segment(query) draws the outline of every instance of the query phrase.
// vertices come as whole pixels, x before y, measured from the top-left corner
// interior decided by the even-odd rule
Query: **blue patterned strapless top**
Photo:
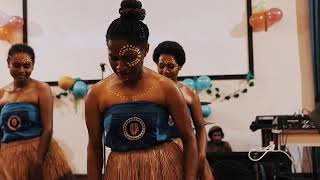
[[[3,132],[2,142],[7,143],[12,141],[29,139],[40,136],[42,131],[42,128],[40,120],[40,114],[39,109],[37,106],[30,103],[22,102],[15,102],[13,103],[9,103],[4,105],[0,110],[0,127]]]
[[[104,122],[103,122],[105,133],[105,145],[109,147],[115,151],[126,151],[149,148],[156,145],[164,142],[171,141],[171,137],[168,133],[168,116],[169,118],[168,112],[166,108],[160,105],[150,102],[141,102],[133,102],[113,105],[106,110],[104,114]]]

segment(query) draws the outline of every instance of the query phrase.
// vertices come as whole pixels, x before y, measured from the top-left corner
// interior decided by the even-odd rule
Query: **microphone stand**
[[[105,67],[106,63],[100,63],[101,73],[101,81],[104,77]]]

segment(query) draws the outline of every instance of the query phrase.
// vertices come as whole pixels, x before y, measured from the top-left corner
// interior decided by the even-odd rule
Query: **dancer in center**
[[[119,11],[121,16],[111,23],[106,34],[109,62],[114,72],[110,76],[94,85],[91,89],[86,99],[85,108],[86,123],[89,135],[87,168],[89,179],[94,180],[100,180],[102,175],[103,153],[102,137],[105,145],[111,148],[111,153],[109,154],[105,170],[105,179],[112,180],[136,180],[191,179],[195,180],[198,166],[198,157],[196,139],[189,121],[187,106],[178,86],[174,82],[143,66],[144,59],[148,52],[149,48],[148,40],[149,32],[147,25],[142,22],[145,16],[145,12],[140,1],[134,0],[123,0]],[[173,142],[168,134],[168,118],[170,114],[180,133],[184,148],[183,153],[177,144]]]

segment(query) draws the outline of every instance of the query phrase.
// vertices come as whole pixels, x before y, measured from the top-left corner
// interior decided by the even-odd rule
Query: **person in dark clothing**
[[[213,126],[209,131],[208,135],[210,139],[210,140],[207,145],[207,153],[218,152],[232,152],[232,149],[230,145],[227,141],[223,141],[224,135],[222,128],[218,126]]]

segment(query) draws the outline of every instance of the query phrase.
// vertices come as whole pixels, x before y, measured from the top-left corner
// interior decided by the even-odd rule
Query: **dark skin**
[[[85,109],[86,115],[86,122],[89,135],[87,168],[89,180],[97,180],[102,178],[101,169],[102,171],[102,143],[101,143],[103,128],[101,125],[102,114],[106,108],[116,104],[137,101],[146,101],[156,103],[167,107],[180,133],[184,148],[184,165],[185,179],[196,179],[196,171],[198,164],[196,140],[193,133],[188,117],[187,106],[179,89],[174,82],[143,66],[143,60],[147,53],[149,46],[145,45],[136,46],[141,54],[141,59],[136,61],[134,53],[129,52],[124,55],[119,55],[119,50],[126,45],[131,43],[124,40],[109,40],[107,44],[108,45],[109,59],[110,64],[115,73],[93,86],[90,91],[86,99]],[[127,98],[122,98],[111,93],[107,89],[109,88]],[[146,93],[154,84],[158,85],[150,93]],[[127,65],[135,60],[134,66]]]
[[[192,121],[195,127],[198,146],[199,156],[199,167],[201,170],[204,166],[204,164],[206,157],[206,152],[207,140],[205,127],[205,123],[202,115],[201,104],[198,96],[195,92],[195,91],[185,86],[177,81],[178,74],[182,67],[176,62],[174,56],[173,56],[169,54],[162,54],[159,56],[159,60],[157,65],[159,73],[174,81],[178,86],[180,89],[189,108],[190,108]]]
[[[44,163],[50,144],[52,136],[53,112],[53,98],[51,90],[48,84],[30,78],[33,68],[34,64],[26,59],[31,58],[28,54],[20,52],[22,53],[15,53],[12,57],[8,59],[8,67],[12,76],[14,80],[0,91],[0,107],[8,103],[19,102],[24,102],[33,104],[38,106],[40,110],[41,123],[43,128],[42,133],[40,137],[40,142],[38,146],[37,153],[37,158],[34,162],[33,167],[31,167],[30,178],[35,180],[42,179],[42,172],[38,170],[41,169]]]
[[[5,91],[4,89],[0,89],[0,99],[2,97]],[[0,130],[0,139],[2,139],[3,135],[3,133],[1,129]],[[1,141],[0,143],[0,149],[1,147]],[[1,110],[1,109],[0,108],[0,110]]]

